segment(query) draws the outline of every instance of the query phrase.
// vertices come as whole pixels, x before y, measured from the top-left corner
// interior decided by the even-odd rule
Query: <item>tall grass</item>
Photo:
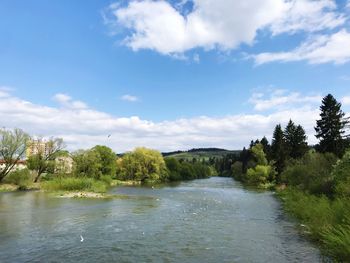
[[[287,189],[279,193],[279,195],[283,201],[284,207],[288,212],[298,219],[304,226],[305,231],[309,232],[312,239],[318,241],[321,245],[324,252],[338,260],[348,262],[350,258],[350,200],[345,198],[332,200],[324,196],[319,196],[311,195],[296,189]]]
[[[86,178],[84,177],[80,178],[68,177],[66,178],[56,178],[50,181],[44,182],[42,183],[42,187],[44,190],[51,191],[88,191],[100,193],[105,193],[107,190],[108,184],[102,181],[98,181],[92,178]]]

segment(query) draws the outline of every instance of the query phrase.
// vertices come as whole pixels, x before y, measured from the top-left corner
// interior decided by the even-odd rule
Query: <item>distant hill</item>
[[[213,158],[213,157],[217,158],[221,158],[226,155],[229,154],[238,154],[242,151],[238,150],[232,150],[234,151],[224,149],[216,148],[196,148],[186,151],[180,151],[166,152],[161,154],[165,157],[172,157],[178,159],[184,159],[191,160],[195,158],[199,160]]]

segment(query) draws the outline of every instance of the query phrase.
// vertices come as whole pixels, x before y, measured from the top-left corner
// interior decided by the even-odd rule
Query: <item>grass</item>
[[[48,191],[82,191],[100,193],[104,193],[108,190],[107,189],[110,184],[108,184],[104,181],[100,181],[90,178],[80,178],[69,177],[65,178],[56,178],[52,180],[48,181],[42,183],[42,189]]]
[[[342,262],[347,262],[350,258],[350,200],[346,199],[338,199],[332,200],[324,196],[316,196],[294,189],[287,189],[279,192],[278,193],[283,202],[284,209],[300,221],[303,227],[304,233],[308,233],[312,239],[320,244],[323,252],[327,255],[331,256],[335,259]]]

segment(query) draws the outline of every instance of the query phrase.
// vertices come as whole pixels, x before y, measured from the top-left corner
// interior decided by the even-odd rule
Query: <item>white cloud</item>
[[[147,120],[143,120],[136,116],[127,118],[113,116],[107,113],[95,110],[88,107],[50,107],[29,102],[10,94],[5,98],[0,98],[0,117],[3,126],[10,128],[19,127],[34,135],[63,137],[70,150],[92,147],[97,144],[107,145],[118,152],[130,150],[137,146],[145,146],[164,151],[187,149],[194,147],[220,147],[232,149],[239,149],[248,144],[252,138],[258,138],[271,135],[274,127],[278,123],[285,124],[290,118],[304,126],[309,136],[309,143],[315,143],[313,127],[318,116],[318,109],[310,107],[298,107],[280,110],[267,114],[247,114],[231,115],[218,118],[204,116],[192,118],[186,118],[169,121],[155,122]],[[57,96],[61,99],[65,100],[63,96]],[[68,103],[75,100],[69,98]]]
[[[55,95],[54,95],[53,99],[59,103],[60,103],[60,104],[69,102],[71,99],[71,97],[65,94],[60,93]]]
[[[291,1],[285,1],[286,10],[283,16],[271,25],[271,30],[274,35],[287,32],[288,33],[293,33],[301,30],[305,31],[312,32],[318,31],[326,29],[331,29],[341,25],[345,23],[346,19],[344,15],[336,12],[337,6],[334,0],[320,0],[316,1],[304,0],[293,0]]]
[[[84,102],[75,100],[72,100],[72,98],[66,94],[58,93],[53,96],[53,99],[61,105],[61,106],[76,109],[84,109],[88,107]]]
[[[343,105],[350,105],[350,96],[344,96],[341,101]]]
[[[122,96],[121,99],[122,100],[130,102],[135,102],[139,101],[139,98],[138,97],[127,94],[126,94]]]
[[[142,49],[151,49],[163,54],[183,53],[194,48],[230,50],[236,48],[243,43],[253,45],[258,31],[264,29],[269,29],[274,35],[282,33],[293,33],[299,30],[313,32],[325,29],[331,29],[343,24],[346,20],[342,14],[337,13],[335,1],[331,0],[266,0],[262,1],[250,0],[241,1],[233,0],[193,0],[194,8],[190,13],[183,15],[180,11],[178,5],[173,6],[168,1],[134,0],[124,6],[113,4],[109,7],[109,19],[105,21],[110,25],[112,32],[120,31],[120,26],[130,30],[123,43],[136,51]]]
[[[302,61],[304,60],[311,64],[331,63],[338,64],[343,64],[350,61],[350,34],[347,30],[343,29],[331,35],[319,35],[308,40],[295,49],[291,51],[286,52],[266,53],[260,53],[260,54],[251,56],[255,61],[256,65],[278,61],[282,62],[297,61]]]
[[[250,103],[254,105],[254,110],[261,111],[273,109],[278,109],[280,110],[290,108],[294,108],[301,105],[303,106],[318,103],[322,100],[322,96],[318,95],[309,96],[305,96],[297,92],[288,92],[285,90],[278,89],[280,90],[275,90],[268,92],[267,96],[263,93],[253,93],[249,101]]]

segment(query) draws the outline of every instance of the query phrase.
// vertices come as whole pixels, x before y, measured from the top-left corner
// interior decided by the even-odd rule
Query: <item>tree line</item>
[[[184,160],[177,160],[173,158],[164,158],[160,152],[155,150],[139,147],[134,150],[121,155],[114,153],[112,149],[106,146],[99,145],[87,150],[78,150],[71,153],[65,150],[65,145],[62,139],[58,138],[51,138],[47,140],[40,138],[33,141],[27,133],[20,129],[9,130],[0,129],[0,158],[5,163],[0,169],[0,182],[14,183],[24,186],[31,181],[35,183],[60,178],[67,178],[71,177],[84,179],[89,178],[96,180],[110,181],[114,179],[124,181],[129,180],[138,181],[143,183],[150,182],[154,183],[167,181],[188,180],[208,177],[215,174],[215,170],[206,163],[196,162],[191,162]],[[32,152],[26,161],[27,169],[19,171],[15,169],[18,162],[24,158],[27,147],[31,147]],[[64,165],[67,161],[71,160],[70,165]],[[57,160],[64,160],[60,162]]]

